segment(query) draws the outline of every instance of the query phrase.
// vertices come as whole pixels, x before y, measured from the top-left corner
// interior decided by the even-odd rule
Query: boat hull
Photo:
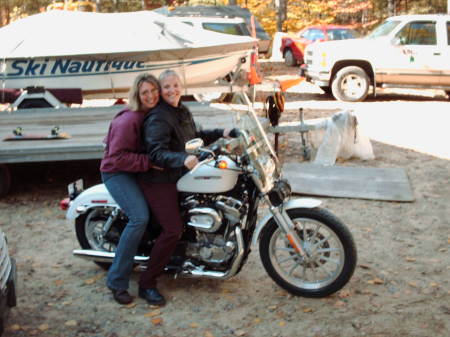
[[[36,86],[47,88],[80,88],[84,97],[125,97],[135,77],[140,73],[146,72],[157,76],[166,69],[171,69],[177,71],[182,79],[186,88],[198,86],[212,85],[218,80],[239,68],[248,70],[249,62],[249,50],[238,50],[224,54],[212,54],[183,59],[161,60],[157,61],[149,60],[143,55],[135,55],[127,57],[119,57],[103,59],[75,57],[71,58],[42,58],[12,59],[6,60],[6,67],[1,77],[3,87],[9,89],[19,89]]]

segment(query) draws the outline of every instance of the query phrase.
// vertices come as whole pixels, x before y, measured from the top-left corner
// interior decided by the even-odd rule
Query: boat
[[[148,72],[157,76],[166,69],[172,69],[178,72],[184,83],[186,91],[193,87],[202,87],[217,84],[218,80],[241,70],[247,70],[250,65],[249,57],[257,40],[250,37],[225,34],[195,28],[183,23],[172,21],[171,18],[152,11],[144,11],[121,13],[103,13],[62,11],[58,10],[33,15],[14,22],[0,29],[0,40],[2,46],[0,50],[0,86],[5,90],[21,90],[28,87],[42,87],[46,89],[79,90],[84,98],[121,98],[125,97],[136,75],[143,72]]]

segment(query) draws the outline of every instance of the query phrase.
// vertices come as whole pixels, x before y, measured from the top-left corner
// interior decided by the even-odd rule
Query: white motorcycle
[[[203,277],[219,279],[227,279],[237,274],[246,262],[252,246],[258,246],[263,266],[271,278],[281,287],[294,295],[309,297],[324,297],[342,289],[352,276],[357,262],[356,246],[350,231],[338,218],[320,206],[320,200],[308,198],[290,198],[291,191],[289,183],[280,176],[280,165],[263,128],[254,111],[250,109],[238,117],[237,125],[241,136],[230,141],[222,140],[209,148],[204,148],[201,138],[186,143],[186,150],[204,157],[195,168],[180,178],[177,184],[180,195],[180,207],[185,228],[181,239],[166,270],[181,276]],[[91,187],[84,191],[76,184],[70,184],[69,197],[65,204],[68,219],[74,219],[77,237],[82,249],[74,251],[74,255],[92,260],[103,268],[109,268],[122,232],[127,222],[127,218],[102,184]],[[145,268],[153,243],[159,232],[158,226],[150,225],[139,246],[135,263]],[[261,203],[268,205],[267,214],[258,221],[258,209]]]

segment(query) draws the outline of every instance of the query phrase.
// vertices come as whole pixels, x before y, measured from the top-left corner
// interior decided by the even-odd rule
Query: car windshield
[[[202,28],[216,32],[235,35],[249,36],[250,34],[245,25],[246,24],[230,23],[218,23],[206,22],[202,24]]]
[[[355,31],[348,29],[333,29],[327,31],[327,35],[330,40],[339,40],[356,38],[357,37],[357,33]]]
[[[372,32],[367,35],[367,38],[375,38],[382,37],[387,35],[397,27],[400,23],[400,21],[393,20],[389,20],[384,22],[375,28]]]

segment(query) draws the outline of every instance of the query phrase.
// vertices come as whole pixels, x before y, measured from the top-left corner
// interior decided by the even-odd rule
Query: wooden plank
[[[283,166],[283,176],[288,179],[292,187],[293,192],[300,194],[333,197],[339,197],[380,200],[409,202],[414,201],[413,193],[406,173],[403,168],[381,168],[359,167],[329,166],[324,166],[307,163],[285,163]]]

